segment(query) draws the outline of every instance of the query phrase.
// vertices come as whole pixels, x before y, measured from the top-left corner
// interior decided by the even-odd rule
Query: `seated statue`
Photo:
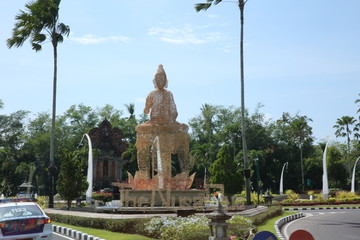
[[[168,82],[167,79],[166,74],[163,68],[163,65],[159,65],[157,72],[153,81],[156,90],[150,92],[146,99],[144,113],[148,115],[151,109],[150,118],[150,123],[174,123],[176,120],[178,114],[172,93],[170,91],[166,90]]]
[[[171,171],[172,167],[172,156],[176,155],[178,160],[182,176],[187,176],[194,165],[190,159],[189,152],[188,126],[185,124],[181,124],[176,121],[178,114],[172,93],[165,89],[167,86],[167,77],[162,65],[159,66],[153,81],[156,90],[150,92],[146,99],[144,111],[145,115],[150,113],[150,120],[136,127],[137,137],[136,145],[137,149],[137,158],[139,171],[136,173],[135,178],[141,179],[148,183],[148,179],[157,179],[151,183],[156,185],[160,188],[166,188],[168,184],[172,185],[171,181],[172,177]],[[144,189],[150,189],[155,186],[140,186],[138,183],[138,187]]]

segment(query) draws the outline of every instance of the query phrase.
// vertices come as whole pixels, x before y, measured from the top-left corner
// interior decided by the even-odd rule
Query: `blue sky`
[[[178,122],[187,123],[190,118],[200,115],[200,108],[204,103],[227,106],[240,106],[239,47],[239,10],[235,2],[224,2],[204,12],[196,13],[194,4],[206,0],[70,0],[61,0],[60,21],[70,26],[71,34],[58,48],[58,96],[57,113],[61,114],[72,105],[82,103],[95,109],[110,104],[126,113],[124,104],[134,103],[137,116],[143,111],[145,97],[153,88],[152,80],[159,64],[163,64],[169,80],[169,90],[173,92],[179,113]],[[353,102],[360,97],[360,29],[359,0],[336,1],[332,0],[248,0],[245,11],[245,103],[251,114],[259,103],[264,105],[260,111],[276,121],[283,113],[306,115],[312,119],[313,133],[318,141],[334,135],[333,126],[338,118],[345,115],[356,116],[357,105]],[[2,113],[8,114],[21,109],[31,111],[31,117],[40,112],[51,112],[53,60],[51,43],[47,43],[41,52],[35,53],[27,41],[21,48],[7,49],[6,39],[10,37],[15,21],[15,17],[29,0],[8,1],[0,0],[0,97],[5,105]]]

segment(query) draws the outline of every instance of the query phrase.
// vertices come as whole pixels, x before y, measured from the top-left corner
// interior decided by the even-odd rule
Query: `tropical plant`
[[[57,182],[57,189],[63,199],[67,201],[67,207],[70,208],[72,200],[74,200],[83,196],[85,192],[88,187],[88,183],[86,180],[86,176],[84,173],[84,164],[81,160],[78,152],[70,152],[63,150],[61,158],[62,162],[61,163],[60,170]]]
[[[242,191],[242,181],[243,177],[238,170],[237,165],[232,156],[230,145],[224,144],[217,155],[216,161],[210,166],[209,171],[211,175],[210,180],[211,183],[217,183],[224,184],[225,194],[234,194]]]
[[[335,133],[336,137],[346,137],[347,150],[346,153],[346,160],[347,170],[350,177],[351,173],[351,162],[349,158],[351,151],[351,145],[350,147],[351,139],[351,135],[353,134],[355,138],[359,138],[360,137],[359,130],[359,126],[357,125],[357,121],[354,117],[348,116],[344,116],[342,117],[337,119],[336,124],[332,127],[336,129]]]
[[[240,64],[241,86],[241,120],[242,142],[243,146],[244,168],[245,182],[246,196],[247,204],[249,205],[251,204],[250,193],[250,171],[249,166],[247,146],[246,137],[245,112],[245,98],[244,94],[245,90],[244,83],[244,53],[243,49],[244,35],[244,8],[247,0],[238,0],[238,5],[240,12]],[[201,3],[195,4],[195,8],[197,12],[204,10],[205,11],[211,7],[212,5],[216,5],[222,2],[222,0],[207,0],[207,3]]]
[[[56,169],[54,161],[55,145],[55,130],[56,108],[57,80],[57,46],[64,40],[63,35],[68,36],[71,28],[63,23],[59,23],[59,7],[61,0],[34,0],[25,5],[26,10],[15,16],[16,21],[11,38],[7,39],[7,44],[10,49],[12,46],[20,47],[29,37],[33,50],[38,51],[42,50],[42,45],[48,38],[52,44],[53,48],[54,71],[53,78],[53,92],[52,115],[52,123],[50,139],[50,162],[49,171],[51,178],[51,187],[49,199],[49,207],[53,207],[53,199],[54,177],[55,171]]]
[[[359,99],[357,99],[356,98],[355,103],[360,103],[360,98]],[[359,105],[357,112],[358,113],[360,113],[360,107]],[[360,95],[359,93],[359,98],[360,96]]]
[[[290,122],[289,127],[290,125],[290,131],[291,141],[299,148],[300,152],[301,173],[302,179],[302,188],[303,192],[305,190],[304,171],[303,151],[303,147],[305,143],[310,143],[313,141],[312,134],[312,129],[308,124],[308,122],[313,120],[305,116],[297,116]]]

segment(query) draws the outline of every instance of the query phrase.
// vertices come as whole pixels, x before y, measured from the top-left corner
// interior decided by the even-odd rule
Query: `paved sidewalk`
[[[83,217],[95,218],[118,219],[124,219],[145,218],[149,218],[159,216],[177,216],[177,213],[139,213],[129,214],[121,213],[121,209],[117,212],[113,213],[114,212],[106,213],[95,212],[75,211],[52,208],[48,208],[44,210],[47,213],[78,216]],[[252,206],[245,210],[234,212],[225,212],[230,215],[239,215],[249,217],[259,214],[267,210],[267,206],[260,206],[254,207]],[[203,213],[199,212],[195,215],[206,215],[210,212]]]

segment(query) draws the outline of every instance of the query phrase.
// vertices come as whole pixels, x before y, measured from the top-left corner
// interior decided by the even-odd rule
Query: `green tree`
[[[20,47],[29,37],[33,50],[38,51],[42,50],[42,45],[48,38],[52,44],[53,48],[54,71],[53,76],[53,93],[52,116],[52,123],[50,139],[50,162],[49,171],[51,178],[51,189],[49,197],[49,207],[53,208],[53,193],[55,169],[56,169],[54,162],[55,146],[55,130],[56,108],[57,80],[57,50],[58,44],[63,42],[64,38],[63,37],[64,35],[68,36],[71,28],[63,23],[59,23],[59,7],[61,0],[34,0],[25,5],[26,10],[15,16],[16,22],[13,30],[12,37],[7,40],[7,44],[10,49],[12,46]]]
[[[359,137],[359,129],[357,125],[357,121],[354,117],[348,116],[344,116],[342,117],[337,119],[336,124],[332,127],[336,129],[335,133],[336,137],[345,137],[346,139],[347,148],[346,155],[346,160],[347,170],[350,177],[351,172],[351,168],[352,162],[349,158],[351,151],[351,145],[350,147],[351,140],[351,136],[353,133],[355,137]]]
[[[296,116],[290,123],[291,140],[299,149],[300,153],[300,157],[302,186],[302,190],[304,193],[305,188],[304,173],[304,169],[303,150],[303,146],[312,142],[313,141],[312,134],[312,129],[308,124],[308,122],[313,120],[305,116]]]
[[[217,159],[210,165],[209,170],[211,175],[210,180],[211,183],[224,184],[225,194],[233,194],[241,192],[242,188],[242,184],[238,184],[243,182],[243,178],[242,174],[238,170],[237,165],[232,156],[231,146],[224,144],[217,155]]]
[[[192,129],[191,138],[192,139],[191,144],[193,149],[191,154],[195,157],[197,163],[196,166],[200,171],[198,177],[204,173],[204,182],[208,177],[208,169],[211,163],[215,161],[217,152],[219,151],[220,147],[219,139],[217,135],[219,128],[218,126],[219,122],[216,118],[218,115],[220,107],[208,104],[204,104],[201,108],[201,114],[198,116],[190,119],[189,124]]]
[[[78,152],[71,152],[63,151],[62,153],[60,170],[57,182],[57,189],[62,198],[67,201],[68,210],[71,206],[71,202],[77,198],[81,197],[88,188],[88,184],[86,180],[86,176],[84,173],[84,165],[85,165],[79,156]]]
[[[328,163],[327,161],[329,176],[329,185],[333,188],[337,188],[344,189],[347,184],[347,179],[349,175],[348,174],[345,167],[344,160],[343,160],[341,152],[334,146],[330,146],[328,149]]]
[[[130,104],[125,104],[125,106],[129,114],[130,114],[129,119],[135,119],[135,114],[134,116],[135,110],[135,105],[132,103],[128,103]]]
[[[250,189],[250,173],[248,159],[248,154],[246,138],[245,114],[245,99],[244,95],[245,91],[244,82],[244,53],[243,49],[244,35],[244,8],[247,0],[238,0],[238,5],[240,12],[240,64],[241,86],[241,121],[242,139],[243,149],[245,181],[246,197],[246,201],[249,206],[251,204]],[[195,4],[195,8],[197,12],[204,10],[205,11],[213,5],[216,5],[222,2],[222,0],[207,0],[207,3],[201,3]]]
[[[0,147],[5,148],[9,148],[14,156],[15,158],[19,151],[23,143],[23,140],[25,132],[25,119],[28,115],[29,112],[20,110],[16,112],[8,115],[0,115]]]
[[[279,162],[281,164],[276,169],[280,169],[285,162],[289,162],[288,177],[288,181],[290,184],[289,188],[296,190],[303,190],[304,186],[303,175],[305,177],[303,162],[303,156],[309,156],[313,150],[312,141],[313,143],[312,130],[308,123],[311,120],[307,117],[298,115],[292,116],[288,113],[283,113],[280,119],[270,124],[269,127],[270,135],[272,136],[273,146],[269,146],[268,151],[272,152],[273,161]],[[297,161],[299,153],[300,155],[300,165]]]
[[[21,180],[17,178],[15,171],[17,164],[9,148],[0,148],[0,193],[4,193],[6,197],[7,196],[10,196],[16,193],[17,187],[20,183],[21,185]]]

